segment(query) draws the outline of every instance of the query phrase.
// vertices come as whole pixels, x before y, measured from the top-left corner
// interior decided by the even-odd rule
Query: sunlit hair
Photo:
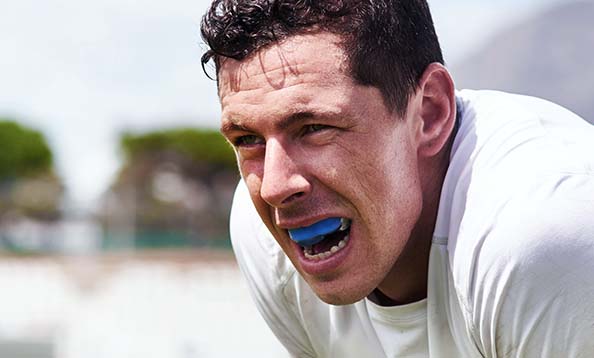
[[[341,45],[347,56],[351,76],[359,84],[377,87],[381,92],[389,109],[403,115],[410,97],[415,92],[423,72],[430,63],[444,61],[426,0],[331,0],[327,1],[311,0],[214,0],[210,8],[203,18],[201,26],[202,37],[210,48],[202,57],[203,68],[212,58],[218,71],[222,58],[244,59],[273,43],[277,43],[290,36],[323,31],[339,35],[342,40]]]

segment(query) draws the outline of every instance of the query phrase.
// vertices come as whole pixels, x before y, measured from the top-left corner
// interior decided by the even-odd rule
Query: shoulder
[[[483,184],[472,184],[467,196],[459,222],[448,246],[450,263],[457,289],[462,290],[462,294],[470,298],[474,297],[478,287],[483,287],[492,280],[498,281],[503,272],[523,273],[531,275],[552,269],[553,262],[560,262],[567,272],[574,265],[582,265],[584,269],[591,269],[594,265],[594,172],[589,173],[554,173],[544,174],[539,178],[521,184],[522,179],[518,179],[518,185],[512,188],[505,188],[509,183],[504,180],[490,180]],[[577,257],[583,257],[591,260],[578,261]]]
[[[436,230],[438,236],[447,237],[452,264],[456,262],[466,270],[480,247],[485,244],[479,238],[487,238],[499,233],[515,238],[522,236],[524,240],[512,240],[509,244],[519,244],[540,233],[550,236],[558,228],[563,227],[562,232],[569,233],[591,223],[585,214],[569,214],[576,210],[582,213],[591,212],[594,195],[594,127],[560,107],[539,99],[496,92],[464,92],[462,108],[463,115],[461,127],[452,151],[450,166],[444,181]],[[567,118],[557,118],[554,111]],[[499,239],[501,245],[507,241]]]
[[[519,272],[525,271],[529,274],[558,269],[564,272],[579,262],[578,257],[592,257],[592,264],[588,261],[581,262],[584,268],[594,268],[594,174],[578,174],[572,173],[544,180],[531,188],[523,188],[524,192],[516,192],[513,197],[503,200],[494,208],[487,212],[492,216],[481,221],[482,227],[474,227],[472,232],[465,233],[476,235],[476,242],[473,247],[477,266],[470,266],[480,274],[477,278],[483,277],[492,270],[503,270],[512,268]],[[554,268],[554,262],[564,263],[561,267]]]
[[[530,203],[510,203],[507,211],[499,216],[493,226],[480,237],[480,247],[476,247],[475,256],[469,270],[467,297],[468,309],[477,338],[484,350],[494,356],[574,356],[566,352],[587,352],[594,355],[594,345],[589,337],[594,335],[594,227],[594,200],[574,198],[554,198],[546,201],[536,200]]]
[[[451,272],[455,289],[474,339],[486,356],[500,357],[515,356],[566,357],[581,351],[594,356],[594,345],[588,337],[593,336],[594,308],[594,158],[594,133],[592,126],[562,108],[545,101],[526,97],[501,94],[472,94],[466,98],[466,111],[476,111],[458,141],[458,151],[453,154],[453,170],[447,175],[442,198],[446,197],[449,207],[438,227],[443,236],[449,236],[448,248]],[[497,105],[504,104],[508,109],[500,109]]]

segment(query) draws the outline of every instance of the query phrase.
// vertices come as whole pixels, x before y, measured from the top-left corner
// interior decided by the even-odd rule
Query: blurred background
[[[199,36],[200,19],[208,5],[208,0],[142,1],[0,0],[0,293],[0,357],[105,358],[157,357],[162,358],[225,357],[284,357],[284,352],[255,310],[230,250],[227,222],[233,190],[239,178],[232,151],[217,132],[219,112],[215,83],[205,78],[199,60],[205,47]],[[594,69],[591,58],[594,47],[594,1],[547,0],[434,0],[430,3],[448,66],[460,88],[489,88],[540,96],[562,104],[592,122],[594,118]]]

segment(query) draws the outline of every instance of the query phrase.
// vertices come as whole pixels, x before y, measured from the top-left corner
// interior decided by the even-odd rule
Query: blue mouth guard
[[[328,218],[306,227],[288,230],[290,238],[298,244],[305,247],[315,245],[323,240],[325,235],[329,234],[337,230],[341,227],[341,218]]]

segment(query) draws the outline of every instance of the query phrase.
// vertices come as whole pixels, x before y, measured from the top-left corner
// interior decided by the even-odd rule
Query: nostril
[[[301,197],[306,194],[303,192],[297,192],[299,193],[295,193],[290,196],[283,201],[282,204],[288,204]]]

